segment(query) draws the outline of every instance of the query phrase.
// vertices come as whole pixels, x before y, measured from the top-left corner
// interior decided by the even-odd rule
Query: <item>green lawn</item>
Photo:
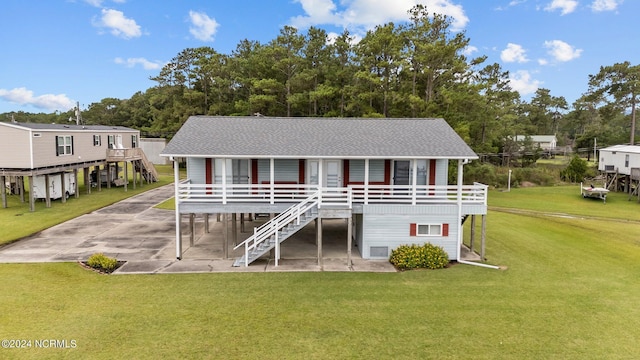
[[[2,264],[0,268],[3,289],[0,293],[0,339],[32,339],[31,349],[1,349],[0,357],[12,359],[71,358],[181,359],[185,358],[282,359],[375,359],[463,359],[640,359],[640,308],[637,303],[640,298],[640,222],[635,221],[640,205],[621,196],[611,196],[609,203],[581,198],[577,187],[515,189],[508,193],[490,192],[490,205],[501,211],[491,210],[487,218],[487,254],[489,262],[508,267],[502,271],[458,264],[445,270],[392,273],[238,273],[102,276],[71,263],[51,264]],[[75,340],[75,349],[35,349],[35,339]],[[540,213],[516,214],[502,211],[509,206],[532,210],[581,215],[575,218],[544,215]]]

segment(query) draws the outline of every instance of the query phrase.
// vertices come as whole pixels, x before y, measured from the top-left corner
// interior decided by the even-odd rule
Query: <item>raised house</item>
[[[161,153],[174,162],[176,205],[176,258],[182,258],[181,218],[185,214],[235,214],[256,213],[277,214],[236,247],[244,250],[244,255],[236,260],[235,266],[244,266],[273,249],[277,266],[280,243],[311,221],[329,218],[344,218],[347,228],[347,254],[350,262],[353,239],[363,259],[387,259],[394,248],[402,244],[421,244],[427,242],[442,246],[453,260],[460,260],[462,241],[462,221],[469,215],[482,215],[483,238],[487,203],[487,187],[481,184],[463,185],[463,165],[478,157],[443,119],[288,118],[191,116]],[[186,161],[187,179],[179,181],[178,160]],[[318,248],[322,243],[322,221],[318,222]],[[449,174],[451,164],[458,171]],[[455,175],[455,180],[449,184],[450,175]]]
[[[28,176],[31,211],[34,211],[34,189],[35,177],[44,177],[42,184],[51,184],[46,186],[48,192],[54,178],[64,182],[68,176],[62,176],[68,172],[73,172],[76,188],[78,184],[77,177],[79,168],[84,170],[85,184],[90,184],[89,174],[92,167],[100,174],[109,173],[103,177],[110,179],[119,172],[117,164],[123,162],[125,175],[122,185],[127,186],[127,162],[131,162],[134,175],[140,174],[140,184],[143,177],[148,181],[157,181],[157,174],[152,164],[148,161],[139,147],[140,134],[138,130],[117,126],[0,122],[0,181],[2,181],[2,197],[3,207],[7,207],[6,190],[5,184],[9,184],[10,190],[21,195],[24,201],[24,178]],[[50,199],[45,195],[47,206],[50,206]],[[111,175],[112,168],[116,168],[116,173]],[[101,185],[102,181],[97,181],[97,186]],[[91,187],[87,185],[87,191],[90,192]],[[74,195],[78,196],[77,188]],[[66,197],[62,197],[63,203]]]

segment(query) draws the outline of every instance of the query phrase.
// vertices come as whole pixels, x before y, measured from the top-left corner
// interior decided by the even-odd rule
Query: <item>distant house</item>
[[[64,182],[65,176],[58,175],[68,172],[74,172],[77,187],[77,169],[84,169],[85,183],[89,184],[90,167],[94,167],[99,174],[101,170],[110,172],[112,167],[106,165],[124,161],[126,170],[126,163],[131,161],[134,173],[138,172],[147,179],[155,181],[157,175],[139,147],[139,130],[116,126],[83,125],[69,124],[52,124],[0,122],[0,173],[2,184],[2,193],[3,207],[7,207],[5,183],[8,177],[12,178],[19,193],[24,197],[24,177],[32,178],[38,176],[48,177],[54,174]],[[33,187],[29,191],[32,212],[34,209]],[[29,182],[31,188],[35,181]],[[78,197],[78,190],[74,193]],[[46,198],[48,207],[50,202]],[[101,181],[96,184],[100,187]]]
[[[557,139],[555,135],[516,135],[516,141],[520,142],[524,141],[528,138],[533,142],[534,147],[538,147],[545,151],[552,152],[556,149],[557,145]]]
[[[247,266],[254,260],[273,249],[277,266],[280,243],[311,221],[332,218],[345,218],[348,233],[346,248],[350,257],[353,238],[363,259],[387,259],[393,249],[402,244],[421,244],[428,242],[444,247],[452,261],[460,258],[462,239],[462,221],[468,216],[482,215],[483,219],[487,212],[487,186],[480,184],[462,184],[464,164],[478,157],[443,119],[289,118],[191,116],[168,144],[161,154],[174,162],[176,201],[176,258],[182,258],[182,242],[181,219],[183,215],[200,214],[272,213],[278,214],[237,247],[244,250],[245,255],[236,260],[235,266]],[[181,182],[178,176],[178,159],[186,159],[187,179]],[[457,169],[457,180],[449,185],[449,166],[452,161]],[[318,261],[321,262],[322,224],[320,220],[317,241],[319,249]]]

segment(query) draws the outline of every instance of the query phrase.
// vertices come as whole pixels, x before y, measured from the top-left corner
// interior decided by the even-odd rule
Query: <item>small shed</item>
[[[160,154],[166,146],[166,139],[162,138],[140,138],[140,147],[146,155],[150,162],[156,165],[167,165],[169,162],[167,158],[160,156]]]

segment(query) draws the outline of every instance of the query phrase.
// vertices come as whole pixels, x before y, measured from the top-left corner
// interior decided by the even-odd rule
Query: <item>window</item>
[[[625,157],[625,167],[629,167],[629,154],[626,154]]]
[[[417,227],[417,236],[441,236],[442,234],[442,225],[440,224],[418,224]]]
[[[101,146],[101,135],[93,135],[93,145],[96,146]]]
[[[108,135],[108,148],[110,149],[114,149],[115,147],[115,136],[113,135]]]
[[[56,155],[59,156],[68,155],[72,155],[73,153],[73,136],[67,136],[69,135],[65,136],[56,136]]]
[[[132,135],[131,138],[132,144],[132,148],[136,148],[138,147],[137,144],[137,135]]]
[[[431,237],[440,236],[445,236],[443,237],[449,236],[449,224],[441,224],[435,223],[431,224],[423,223],[418,224],[410,224],[410,236],[427,236]]]

